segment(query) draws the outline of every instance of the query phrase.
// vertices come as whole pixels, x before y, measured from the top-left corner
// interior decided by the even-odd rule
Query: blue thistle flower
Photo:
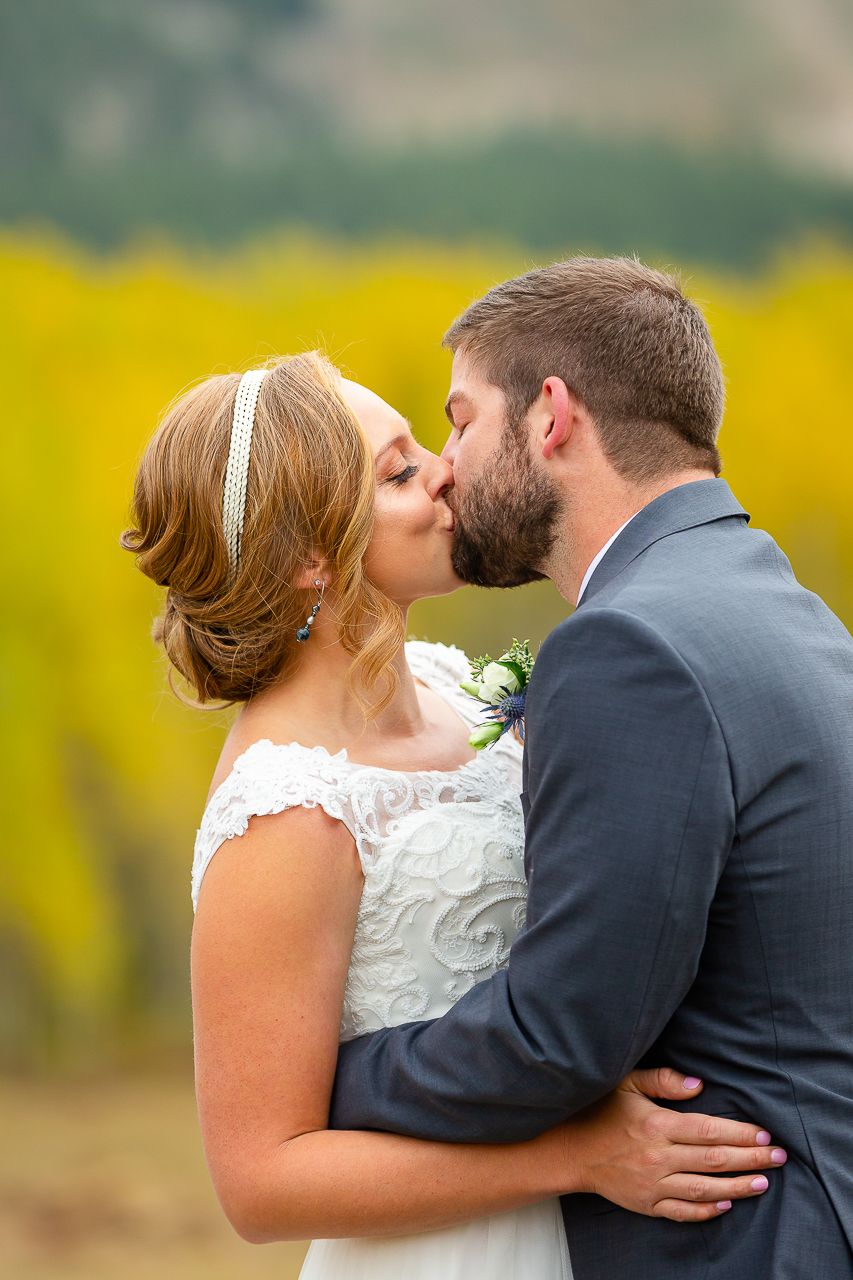
[[[526,691],[522,689],[520,692],[509,694],[499,702],[491,705],[488,709],[492,720],[501,720],[503,724],[500,736],[517,728],[520,738],[524,741],[524,718]]]

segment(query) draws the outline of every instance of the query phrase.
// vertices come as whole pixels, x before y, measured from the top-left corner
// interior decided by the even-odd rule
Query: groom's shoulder
[[[686,665],[709,691],[719,680],[730,686],[786,668],[798,660],[835,667],[853,662],[853,639],[821,599],[797,582],[789,562],[770,536],[760,531],[720,529],[718,534],[707,526],[662,539],[646,549],[554,630],[539,650],[545,666],[584,653],[590,663],[604,658],[617,647],[637,646]]]
[[[617,594],[609,593],[607,599],[596,599],[578,608],[549,634],[540,647],[536,660],[534,675],[539,677],[538,683],[567,688],[601,678],[609,682],[632,671],[638,679],[648,678],[652,668],[659,675],[663,668],[681,668],[685,665],[673,632],[661,610],[650,606],[649,598],[639,599],[636,592],[621,592]]]
[[[612,668],[614,663],[637,662],[653,656],[656,661],[682,663],[678,651],[652,611],[644,611],[628,600],[613,600],[606,602],[591,604],[576,610],[550,633],[539,648],[535,670],[541,679],[547,672],[551,679],[558,671],[561,680],[584,679],[584,673],[603,664]]]

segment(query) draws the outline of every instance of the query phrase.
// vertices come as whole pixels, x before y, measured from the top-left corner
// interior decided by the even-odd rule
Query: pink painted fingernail
[[[732,1201],[719,1201],[716,1206],[720,1211],[726,1211],[732,1207]]]
[[[698,1078],[689,1076],[684,1078],[683,1083],[683,1087],[688,1090],[692,1090],[699,1086],[703,1082]]]
[[[768,1188],[769,1184],[768,1179],[764,1176],[759,1176],[754,1179],[751,1184],[752,1189],[757,1192],[763,1192]]]
[[[771,1154],[771,1160],[774,1164],[781,1165],[787,1161],[787,1153],[782,1149],[775,1149]]]
[[[761,1131],[756,1136],[755,1140],[757,1145],[769,1145],[771,1141],[771,1135],[766,1131]]]

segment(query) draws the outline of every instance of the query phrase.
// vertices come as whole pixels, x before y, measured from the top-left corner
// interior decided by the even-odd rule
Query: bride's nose
[[[435,457],[432,467],[428,487],[430,495],[434,500],[444,497],[453,485],[453,469],[442,457]]]

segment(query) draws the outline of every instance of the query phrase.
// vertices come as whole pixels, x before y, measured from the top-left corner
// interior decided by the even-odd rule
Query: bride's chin
[[[454,572],[451,572],[452,583],[447,587],[445,591],[441,592],[442,595],[448,595],[468,585],[467,583]]]
[[[412,604],[425,599],[440,598],[452,594],[468,584],[451,570],[449,575],[449,579],[446,583],[429,587],[425,585],[423,591],[413,598]]]

